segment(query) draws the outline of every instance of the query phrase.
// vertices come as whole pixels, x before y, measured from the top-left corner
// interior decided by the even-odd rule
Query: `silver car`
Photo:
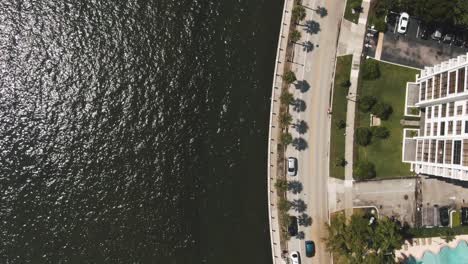
[[[288,159],[287,174],[290,176],[295,176],[297,173],[297,159],[293,157],[289,157]]]

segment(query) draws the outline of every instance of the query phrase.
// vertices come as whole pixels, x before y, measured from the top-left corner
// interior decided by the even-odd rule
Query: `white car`
[[[406,33],[409,19],[409,15],[406,13],[404,12],[400,14],[400,18],[399,19],[397,32],[401,34],[405,34]]]
[[[295,176],[297,172],[297,159],[292,157],[290,157],[288,158],[287,169],[287,174],[290,176]]]
[[[292,259],[292,264],[300,264],[300,260],[299,253],[300,252],[294,251],[290,254],[291,261]]]

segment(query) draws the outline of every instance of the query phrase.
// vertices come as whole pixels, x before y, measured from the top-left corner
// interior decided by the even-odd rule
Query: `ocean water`
[[[281,0],[230,0],[222,1],[204,0],[104,1],[4,0],[0,2],[0,263],[271,263],[266,190],[266,164],[269,102],[282,4]]]
[[[425,252],[422,259],[418,260],[412,258],[406,263],[423,264],[468,264],[468,245],[465,241],[461,241],[455,248],[451,248],[446,246],[442,248],[438,254],[433,254],[431,251]]]

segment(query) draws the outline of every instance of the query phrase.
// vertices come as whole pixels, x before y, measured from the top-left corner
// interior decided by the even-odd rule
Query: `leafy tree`
[[[282,144],[286,146],[292,143],[293,139],[291,134],[287,132],[285,132],[281,133],[280,141],[281,143]]]
[[[360,127],[356,129],[355,137],[357,144],[361,145],[362,146],[366,146],[370,144],[372,135],[370,129],[366,127]]]
[[[297,30],[293,30],[290,34],[290,41],[294,43],[300,40],[301,37],[301,33]]]
[[[286,83],[290,84],[296,81],[297,79],[296,80],[296,75],[291,71],[287,71],[287,72],[283,74],[283,80],[287,82]]]
[[[288,187],[288,183],[287,180],[281,179],[277,179],[275,183],[275,186],[278,192],[283,192],[287,191]]]
[[[371,80],[376,79],[380,77],[380,73],[379,64],[376,60],[370,59],[369,59],[365,61],[362,68],[362,75],[364,79]]]
[[[386,127],[382,126],[375,126],[371,128],[372,134],[373,137],[383,139],[388,138],[388,137],[390,134],[389,130]]]
[[[294,97],[290,92],[284,91],[281,95],[280,97],[281,103],[288,105],[293,103],[294,101]]]
[[[371,112],[383,120],[387,120],[392,113],[393,111],[392,106],[383,102],[377,102],[372,108]]]
[[[361,112],[365,113],[369,112],[376,103],[377,101],[376,97],[367,95],[368,96],[364,96],[358,100],[358,108]]]
[[[290,125],[292,121],[292,117],[289,113],[285,112],[282,112],[279,117],[279,121],[282,127],[286,127]]]
[[[341,119],[339,120],[335,123],[337,128],[340,129],[344,129],[346,126],[346,122],[343,120]]]
[[[280,199],[279,197],[278,203],[277,205],[279,210],[282,211],[286,212],[289,211],[292,205],[291,206],[291,202],[290,202],[284,198],[282,196]]]
[[[296,5],[292,10],[292,17],[293,21],[298,22],[304,20],[306,16],[306,11],[304,7],[300,5]]]
[[[356,163],[354,170],[354,177],[358,180],[365,180],[370,179],[375,177],[376,175],[375,167],[373,163],[366,161],[360,161]]]
[[[351,83],[349,79],[342,81],[340,84],[341,87],[345,88],[349,88],[351,85]]]

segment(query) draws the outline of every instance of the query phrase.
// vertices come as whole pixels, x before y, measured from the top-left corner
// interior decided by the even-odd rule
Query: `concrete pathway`
[[[285,0],[278,44],[277,54],[273,81],[271,102],[270,121],[268,148],[268,176],[267,180],[268,188],[269,218],[271,246],[273,264],[285,264],[286,260],[282,258],[281,253],[282,255],[280,244],[280,228],[278,220],[277,198],[278,198],[274,185],[277,179],[277,154],[278,156],[277,147],[280,133],[278,116],[280,104],[280,98],[282,82],[281,76],[283,75],[286,58],[287,37],[289,34],[289,22],[291,19],[291,12],[293,4],[293,0]]]

